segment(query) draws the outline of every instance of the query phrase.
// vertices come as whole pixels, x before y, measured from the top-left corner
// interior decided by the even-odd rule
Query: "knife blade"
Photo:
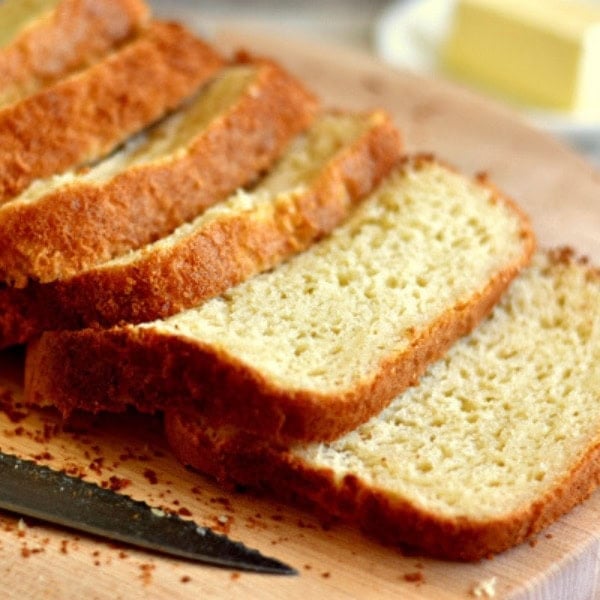
[[[227,536],[215,533],[211,529],[151,507],[145,503],[66,474],[18,457],[0,452],[0,508],[6,510],[158,552],[217,566],[259,573],[287,575],[297,574],[296,570],[273,558],[267,557],[239,542],[230,540]]]

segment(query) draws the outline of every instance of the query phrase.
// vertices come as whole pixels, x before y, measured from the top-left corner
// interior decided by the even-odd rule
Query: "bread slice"
[[[390,543],[408,545],[432,556],[471,561],[504,550],[527,539],[587,497],[600,482],[600,408],[597,401],[600,384],[600,272],[574,260],[568,252],[536,256],[534,264],[515,281],[490,318],[466,338],[456,343],[444,358],[430,367],[418,386],[398,396],[381,413],[342,438],[330,443],[296,444],[284,449],[258,440],[230,427],[212,429],[198,413],[170,411],[166,414],[167,437],[180,460],[222,480],[267,489],[281,496],[305,499],[326,513],[359,523],[365,531]]]
[[[128,137],[177,106],[220,68],[224,62],[215,51],[179,25],[172,23],[154,22],[145,33],[101,61],[0,110],[0,202],[4,202],[22,191],[33,181],[97,159],[111,151]]]
[[[143,0],[4,0],[0,5],[0,107],[16,101],[44,86],[68,74],[91,64],[102,56],[138,33],[141,28],[147,24],[150,12]]]
[[[30,279],[46,282],[67,277],[166,235],[210,205],[252,181],[283,152],[294,135],[309,125],[315,115],[317,104],[313,96],[295,79],[273,62],[241,63],[223,71],[221,75],[179,111],[108,159],[82,173],[69,173],[37,182],[16,198],[0,207],[0,278],[21,287]]]
[[[240,191],[161,240],[67,279],[44,285],[32,284],[23,289],[0,288],[0,346],[22,343],[46,329],[66,329],[94,325],[109,326],[124,322],[141,322],[164,317],[200,303],[256,273],[271,268],[286,257],[307,247],[311,242],[327,233],[347,215],[352,205],[373,189],[399,159],[401,147],[398,133],[387,114],[379,111],[364,115],[326,114],[293,143],[268,176],[249,192]],[[265,122],[263,132],[269,131],[269,124]]]
[[[160,321],[110,330],[48,333],[31,345],[27,356],[25,392],[30,403],[52,403],[66,413],[76,408],[91,410],[123,410],[129,403],[146,412],[176,405],[197,405],[215,422],[225,421],[270,438],[317,440],[332,439],[352,429],[382,409],[394,396],[416,381],[429,363],[440,357],[457,338],[471,330],[490,309],[533,252],[534,238],[528,221],[515,205],[484,183],[472,181],[425,157],[404,163],[326,239],[268,273],[258,275],[208,302]]]

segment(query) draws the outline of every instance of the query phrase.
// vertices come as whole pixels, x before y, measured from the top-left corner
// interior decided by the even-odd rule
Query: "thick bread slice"
[[[152,411],[170,406],[195,404],[215,422],[227,421],[264,436],[313,440],[332,439],[353,428],[381,410],[394,396],[416,381],[429,363],[440,357],[457,338],[471,330],[490,309],[532,253],[535,241],[528,221],[513,204],[484,183],[474,182],[427,158],[410,161],[398,168],[332,235],[269,273],[258,275],[198,307],[155,322],[113,330],[48,333],[30,347],[26,369],[26,395],[31,403],[52,403],[66,413],[75,408],[121,410],[131,403],[142,411]]]
[[[148,21],[151,12],[142,0],[5,0],[0,5],[0,106],[14,102],[47,84],[90,64],[112,49],[137,33]]]
[[[327,233],[347,216],[353,204],[373,189],[399,159],[401,147],[399,135],[386,113],[377,112],[367,115],[329,115],[321,117],[306,134],[296,140],[266,178],[248,193],[241,191],[175,231],[172,235],[69,279],[47,284],[31,284],[24,289],[0,288],[0,347],[23,342],[46,329],[64,329],[95,325],[108,326],[124,322],[141,322],[163,317],[198,304],[256,273],[271,268],[286,257],[307,247],[311,242]]]
[[[155,22],[143,34],[101,61],[0,110],[0,202],[4,202],[22,191],[33,181],[97,159],[109,152],[131,135],[177,106],[220,68],[224,62],[217,53],[178,24]]]
[[[230,428],[210,429],[200,416],[170,411],[166,416],[167,433],[175,453],[185,462],[228,482],[265,487],[274,493],[308,500],[321,510],[357,522],[370,534],[394,544],[408,544],[427,554],[450,559],[472,560],[505,550],[541,530],[588,496],[600,481],[600,273],[562,253],[537,256],[532,267],[517,278],[490,318],[466,338],[456,343],[444,358],[430,367],[418,386],[395,398],[386,409],[356,430],[329,444],[296,445],[282,450]]]
[[[274,63],[265,61],[230,67],[182,109],[111,157],[82,174],[70,173],[37,182],[15,199],[0,207],[0,277],[21,287],[31,278],[44,282],[65,278],[171,233],[177,226],[193,218],[205,208],[252,181],[282,153],[293,136],[309,125],[318,107],[315,99],[300,83]]]

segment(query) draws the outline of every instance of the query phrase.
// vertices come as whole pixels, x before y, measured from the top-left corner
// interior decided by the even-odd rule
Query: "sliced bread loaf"
[[[46,87],[16,103],[0,108],[0,202],[4,202],[22,191],[33,181],[97,159],[111,151],[133,133],[138,131],[180,104],[223,65],[223,61],[216,52],[181,26],[173,23],[154,22],[145,33],[94,65]]]
[[[386,409],[356,430],[329,444],[298,444],[280,449],[228,427],[219,430],[209,427],[199,413],[169,411],[166,416],[166,430],[175,453],[185,463],[229,482],[264,487],[277,494],[307,500],[326,513],[357,522],[369,533],[391,543],[408,545],[428,554],[444,558],[473,560],[507,549],[541,530],[590,494],[600,481],[600,274],[564,252],[537,256],[532,267],[522,273],[493,312],[471,335],[457,342],[442,359],[430,367],[418,386],[396,397]]]
[[[123,410],[129,403],[146,412],[180,404],[198,406],[215,422],[226,421],[265,436],[311,440],[332,439],[352,429],[382,409],[394,396],[419,379],[427,364],[440,357],[457,338],[471,330],[490,309],[522,266],[528,263],[535,243],[528,221],[513,204],[485,183],[472,181],[425,157],[404,163],[326,239],[268,273],[258,275],[208,302],[160,321],[110,330],[48,333],[30,345],[27,358],[25,392],[30,403],[56,405],[66,414],[77,407],[89,410]]]
[[[0,107],[16,101],[45,85],[90,64],[112,49],[137,33],[148,22],[149,10],[143,0],[4,0],[0,5]]]
[[[172,235],[70,278],[47,284],[30,284],[25,289],[0,288],[0,347],[23,342],[46,329],[64,329],[95,325],[108,326],[124,322],[141,322],[163,317],[198,304],[258,272],[269,269],[291,254],[298,252],[339,224],[357,201],[373,189],[399,159],[401,146],[398,133],[386,113],[377,112],[366,115],[326,115],[317,120],[307,133],[295,140],[267,177],[248,193],[241,191],[176,230]],[[263,134],[271,129],[265,112]],[[278,107],[269,113],[273,118]]]
[[[171,233],[177,226],[193,218],[205,208],[252,181],[282,153],[293,136],[310,124],[317,107],[315,99],[301,84],[274,63],[264,61],[238,65],[227,69],[183,108],[106,160],[81,173],[69,173],[38,181],[16,198],[0,206],[0,278],[22,288],[30,278],[45,282],[67,277]]]

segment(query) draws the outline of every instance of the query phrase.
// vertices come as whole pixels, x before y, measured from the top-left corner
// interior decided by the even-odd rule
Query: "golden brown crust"
[[[208,46],[179,25],[172,23],[154,22],[145,33],[97,64],[41,90],[17,103],[0,110],[0,202],[4,202],[20,192],[35,179],[61,172],[70,167],[100,158],[133,134],[177,106],[183,99],[191,94],[223,65],[223,60]]]
[[[331,471],[312,467],[285,450],[259,441],[231,428],[219,432],[200,426],[202,417],[169,409],[165,416],[167,437],[174,452],[181,461],[228,484],[240,484],[267,490],[285,499],[311,505],[316,509],[358,524],[367,534],[390,544],[407,546],[435,557],[454,560],[477,560],[503,551],[524,541],[550,524],[588,497],[600,483],[600,442],[596,440],[591,443],[566,473],[558,477],[553,487],[536,501],[512,513],[481,521],[465,518],[450,518],[427,511],[399,497],[394,497],[352,475],[347,476],[341,481],[336,481]]]
[[[22,286],[29,277],[45,282],[74,275],[87,268],[162,237],[212,204],[253,180],[283,153],[290,139],[310,124],[317,109],[317,101],[299,82],[273,63],[264,62],[256,64],[256,75],[238,101],[201,131],[186,153],[175,159],[132,167],[102,185],[78,183],[49,194],[34,203],[0,208],[0,277]],[[102,311],[111,310],[105,305],[97,319],[106,323],[130,318],[116,315],[101,317]],[[139,278],[151,274],[139,272],[136,278],[142,296],[151,292],[147,282],[142,285]],[[94,275],[90,275],[85,282],[74,283],[68,290],[94,285]],[[112,280],[113,293],[120,294],[116,274]],[[110,303],[108,289],[106,302],[99,300],[93,304]],[[165,269],[159,263],[150,269]],[[99,273],[100,283],[107,283]],[[186,260],[192,260],[188,250]]]
[[[61,0],[51,15],[28,27],[7,46],[0,51],[0,104],[17,100],[21,97],[70,73],[91,64],[112,49],[130,38],[146,25],[150,15],[149,9],[142,0]]]
[[[279,387],[258,371],[200,341],[161,334],[154,329],[129,327],[110,330],[48,333],[30,347],[27,357],[25,391],[28,401],[37,404],[50,402],[66,413],[76,408],[91,410],[123,410],[130,403],[143,412],[151,412],[173,406],[193,403],[214,424],[232,424],[271,440],[331,440],[353,429],[378,412],[407,387],[415,384],[428,365],[441,356],[457,338],[470,332],[490,311],[520,269],[529,263],[535,247],[535,239],[528,221],[522,218],[523,253],[484,284],[468,301],[452,307],[419,331],[414,331],[407,350],[390,354],[374,371],[348,389],[335,394],[322,394]],[[496,201],[511,201],[498,197]]]
[[[401,149],[400,136],[386,113],[379,112],[367,117],[373,124],[362,136],[331,161],[305,192],[280,201],[272,212],[265,212],[252,219],[245,213],[226,215],[182,239],[173,247],[154,250],[150,248],[134,262],[125,265],[101,267],[80,274],[70,279],[42,285],[32,284],[23,289],[0,288],[0,347],[24,342],[46,329],[68,329],[99,325],[105,327],[125,322],[136,323],[158,319],[198,304],[257,273],[271,268],[285,258],[307,247],[311,242],[329,232],[347,216],[352,206],[378,184],[399,158]],[[262,131],[269,129],[266,122]],[[275,120],[274,108],[270,113]]]

